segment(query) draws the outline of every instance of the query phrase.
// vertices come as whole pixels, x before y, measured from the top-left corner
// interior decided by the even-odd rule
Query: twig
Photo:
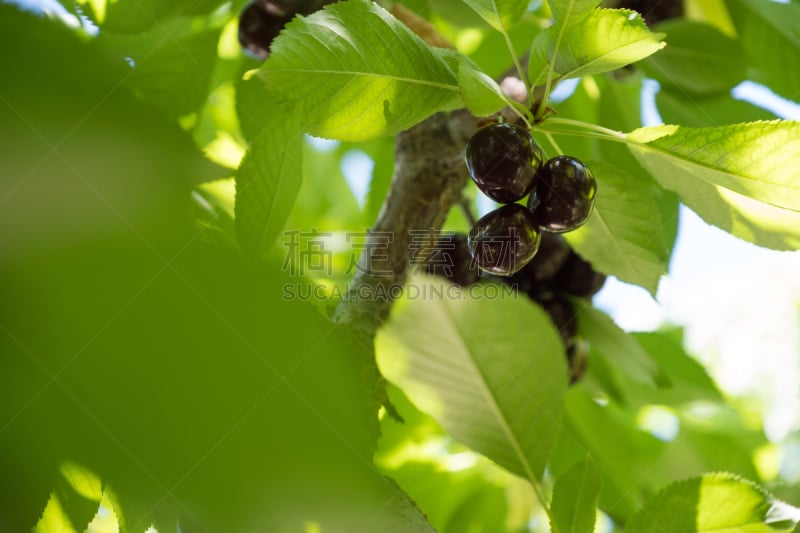
[[[398,136],[396,141],[395,166],[391,187],[359,260],[359,267],[334,315],[334,320],[372,334],[387,317],[393,301],[404,283],[413,260],[412,248],[414,236],[440,230],[449,210],[462,199],[462,191],[468,180],[468,174],[463,159],[463,152],[466,142],[476,128],[477,120],[464,109],[448,114],[439,113]]]

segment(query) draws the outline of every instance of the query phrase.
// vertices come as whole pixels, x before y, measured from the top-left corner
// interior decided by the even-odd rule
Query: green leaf
[[[797,23],[800,18],[800,5],[774,2],[767,0],[728,0],[727,4],[743,47],[759,74],[758,80],[768,85],[778,93],[790,99],[797,100],[800,83],[800,71],[796,68],[800,61],[800,27]]]
[[[633,11],[621,9],[595,9],[590,15],[579,22],[567,26],[564,30],[557,57],[552,57],[558,33],[561,29],[559,24],[552,26],[537,36],[532,45],[529,60],[529,72],[534,86],[545,82],[550,61],[554,61],[554,79],[565,79],[610,71],[638,61],[654,53],[663,47],[663,34],[651,32],[639,14]]]
[[[800,250],[800,213],[771,206],[719,186],[698,182],[690,194],[683,194],[681,200],[707,223],[718,227],[746,241],[765,247],[777,250]]]
[[[171,17],[185,15],[189,16],[208,13],[224,2],[220,0],[76,0],[82,9],[84,14],[101,27],[103,31],[119,33],[139,33],[158,26]]]
[[[457,58],[458,62],[458,80],[461,96],[467,108],[474,116],[489,116],[509,105],[514,105],[496,82],[486,74],[469,58],[459,54]]]
[[[287,220],[297,196],[302,180],[302,135],[297,121],[286,115],[274,115],[273,120],[252,143],[240,166],[236,176],[236,190],[235,221],[237,236],[244,251],[254,256],[262,256],[272,245]]]
[[[664,489],[649,500],[645,506],[626,527],[626,531],[638,533],[706,533],[726,531],[745,531],[749,533],[790,532],[800,516],[800,510],[774,499],[765,491],[753,483],[729,473],[714,473],[676,483]]]
[[[727,35],[736,38],[737,34],[726,5],[726,0],[687,0],[684,4],[685,18],[712,25]]]
[[[617,277],[622,281],[642,286],[654,296],[661,276],[666,274],[670,248],[664,240],[663,222],[650,183],[631,176],[617,166],[592,160],[589,165],[598,183],[596,203],[592,214],[584,226],[566,236],[573,248],[598,270]]]
[[[679,203],[677,195],[660,187],[624,145],[616,142],[599,142],[600,155],[594,157],[612,164],[622,171],[638,179],[642,188],[647,183],[648,192],[646,196],[652,198],[658,207],[659,216],[653,216],[654,220],[658,220],[662,230],[662,241],[667,254],[665,260],[668,264],[677,235]],[[629,131],[642,126],[641,105],[642,77],[639,73],[619,76],[610,73],[603,76],[593,77],[598,81],[600,93],[599,104],[599,116],[596,124],[618,131]]]
[[[640,345],[628,334],[618,327],[608,315],[596,309],[590,304],[581,300],[573,299],[578,319],[579,335],[589,341],[591,348],[590,357],[601,357],[610,362],[611,366],[635,381],[640,383],[661,385],[668,383],[668,379],[658,365]]]
[[[403,390],[420,410],[429,414],[456,439],[488,457],[510,471],[527,479],[536,480],[541,476],[557,437],[567,373],[563,344],[546,314],[526,298],[515,295],[497,297],[499,286],[487,285],[494,297],[470,298],[455,285],[425,277],[418,277],[407,286],[405,298],[395,303],[389,322],[379,331],[376,342],[378,363],[382,373]]]
[[[599,470],[590,457],[586,456],[583,460],[557,479],[553,492],[551,511],[556,527],[550,527],[555,531],[562,533],[593,533],[598,503],[602,486],[602,478]]]
[[[656,94],[655,99],[659,114],[665,123],[694,127],[710,127],[728,124],[741,123],[775,119],[776,115],[765,109],[752,104],[746,101],[735,99],[729,94],[718,95],[701,98],[693,96],[689,98],[684,94],[663,89]]]
[[[556,22],[568,21],[573,23],[579,20],[588,14],[596,7],[600,4],[600,0],[548,0],[552,14]]]
[[[665,445],[654,437],[638,428],[634,417],[614,402],[600,403],[586,387],[579,386],[570,388],[565,398],[565,423],[551,464],[552,472],[557,478],[564,474],[577,462],[590,455],[603,477],[603,485],[600,497],[600,508],[618,523],[625,523],[636,511],[642,502],[643,482],[642,472],[646,472],[659,457]],[[594,362],[590,359],[590,367]]]
[[[212,74],[217,57],[217,45],[220,34],[219,25],[199,24],[199,19],[185,18],[175,18],[159,24],[147,32],[134,35],[120,35],[101,32],[96,42],[118,61],[130,60],[133,65],[124,83],[143,99],[158,105],[163,111],[177,118],[198,110],[208,95]]]
[[[553,105],[559,115],[594,124],[598,123],[600,93],[594,77],[587,77],[580,80],[574,92],[564,101]],[[555,149],[546,139],[540,140],[540,144],[545,150],[546,155],[557,155],[557,151],[562,151],[566,154],[571,154],[583,160],[599,159],[599,149],[600,141],[593,137],[572,135],[555,135],[560,150]]]
[[[638,333],[631,334],[635,339],[660,366],[671,381],[671,386],[657,389],[642,388],[640,396],[641,404],[681,405],[694,401],[705,401],[716,402],[722,400],[722,396],[715,384],[703,366],[686,352],[676,335],[663,332],[650,332]]]
[[[448,435],[429,417],[419,412],[397,388],[390,385],[387,389],[390,401],[402,418],[402,421],[386,415],[381,421],[381,436],[375,462],[404,488],[425,513],[432,526],[441,533],[457,533],[467,531],[496,531],[499,523],[505,525],[503,531],[523,531],[535,506],[535,497],[532,487],[524,480],[508,473],[485,457],[465,451],[463,446]],[[458,468],[452,468],[453,457],[468,458],[469,462],[461,463]]]
[[[483,31],[482,39],[478,48],[468,54],[484,72],[494,79],[501,79],[511,63],[507,38],[511,41],[512,48],[516,51],[524,51],[528,49],[534,38],[542,29],[534,17],[524,17],[505,34],[495,31]],[[472,14],[472,12],[464,9],[460,2],[450,2],[446,0],[437,4],[451,6],[457,13],[466,14]],[[447,21],[453,21],[453,17],[447,17],[440,13]],[[475,27],[474,23],[461,25],[467,27]],[[498,58],[505,58],[499,62]]]
[[[56,531],[67,533],[78,533],[84,531],[97,512],[103,495],[102,484],[99,478],[89,470],[74,463],[66,462],[60,468],[61,475],[58,479],[55,490],[51,496],[40,520],[34,529],[34,533],[48,533]]]
[[[496,29],[504,33],[515,23],[520,19],[527,9],[529,2],[528,0],[464,0],[464,2],[482,17],[487,22]]]
[[[272,53],[258,72],[271,92],[301,103],[304,131],[322,137],[353,141],[394,134],[409,128],[436,112],[448,107],[460,99],[456,76],[441,57],[406,26],[376,4],[365,0],[349,0],[328,6],[308,17],[295,18],[272,44]]]
[[[649,57],[640,64],[645,73],[658,81],[664,87],[674,87],[691,93],[708,94],[716,94],[728,91],[746,78],[747,62],[743,61],[744,53],[737,41],[727,36],[713,26],[684,19],[673,19],[657,24],[653,29],[666,35],[667,46],[662,51]]]
[[[794,211],[800,210],[800,122],[774,121],[731,125],[712,128],[692,128],[676,126],[660,126],[635,130],[627,138],[642,144],[628,145],[640,162],[663,187],[677,192],[687,204],[693,199],[699,183],[724,187],[758,201]]]

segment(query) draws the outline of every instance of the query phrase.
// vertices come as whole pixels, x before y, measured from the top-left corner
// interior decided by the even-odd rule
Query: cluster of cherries
[[[541,242],[541,232],[563,233],[573,230],[585,223],[592,211],[597,189],[595,179],[586,164],[573,157],[561,155],[545,161],[542,151],[528,130],[520,126],[507,123],[500,123],[487,126],[477,131],[468,142],[466,149],[466,163],[471,177],[481,191],[492,199],[505,205],[489,213],[476,222],[469,234],[468,245],[472,256],[480,269],[499,276],[509,276],[522,269],[536,254]],[[528,195],[527,207],[516,203]]]
[[[560,234],[573,230],[585,223],[592,211],[596,194],[596,181],[587,166],[577,159],[569,156],[558,156],[545,161],[542,151],[527,130],[517,125],[501,123],[483,127],[469,140],[466,151],[466,163],[472,179],[484,194],[504,205],[478,220],[468,235],[457,233],[443,236],[436,242],[436,249],[449,260],[430,263],[427,268],[429,273],[444,277],[462,286],[472,285],[484,278],[499,280],[510,285],[536,302],[545,310],[558,330],[565,345],[571,381],[575,382],[583,375],[586,365],[587,345],[577,334],[577,324],[570,297],[591,298],[604,284],[606,276],[594,270],[591,265],[577,254]],[[528,196],[527,206],[515,203]]]

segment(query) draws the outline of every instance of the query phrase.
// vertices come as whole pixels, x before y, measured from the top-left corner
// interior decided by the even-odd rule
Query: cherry
[[[603,286],[607,277],[605,274],[595,271],[591,264],[585,260],[578,254],[572,251],[556,277],[554,285],[560,290],[580,297],[589,298],[598,292]]]
[[[436,241],[429,255],[426,269],[428,273],[442,277],[464,287],[474,284],[478,281],[480,272],[473,262],[467,242],[467,235],[462,233],[453,233],[440,236]]]
[[[542,165],[543,153],[527,129],[513,124],[504,123],[490,125],[480,129],[469,140],[466,147],[466,165],[473,180],[482,192],[497,202],[509,204],[517,201],[528,195],[535,185],[537,172]]]
[[[488,273],[503,276],[508,276],[522,269],[535,256],[540,244],[540,235],[531,212],[520,204],[509,204],[501,207],[485,215],[475,223],[468,236],[468,245],[470,252],[478,267]]]
[[[296,12],[294,8],[289,6],[285,0],[254,0],[242,9],[239,20],[238,35],[239,41],[245,53],[257,60],[265,60],[268,56],[271,43],[278,35],[283,28],[294,16]]]
[[[552,292],[552,281],[558,273],[561,267],[570,254],[571,249],[565,240],[561,235],[542,231],[539,250],[531,261],[520,270],[511,276],[503,279],[509,284],[515,286],[519,292],[525,292],[534,299],[538,294]]]
[[[560,334],[565,346],[568,346],[570,341],[577,333],[577,322],[573,307],[567,299],[562,297],[553,296],[553,297],[541,299],[539,302],[543,309],[547,312]]]
[[[561,233],[573,230],[584,224],[589,217],[593,208],[597,189],[596,181],[590,169],[578,159],[561,155],[548,160],[538,172],[537,189],[529,198],[528,206],[535,215],[538,224],[542,230]]]

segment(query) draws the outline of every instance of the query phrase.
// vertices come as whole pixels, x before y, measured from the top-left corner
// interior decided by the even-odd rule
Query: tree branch
[[[476,128],[477,120],[464,109],[449,114],[439,113],[397,136],[394,174],[389,191],[359,260],[359,268],[334,316],[335,321],[361,329],[371,334],[387,318],[394,298],[398,296],[411,267],[413,236],[432,232],[440,229],[451,207],[460,201],[468,176],[463,157],[465,144]]]

